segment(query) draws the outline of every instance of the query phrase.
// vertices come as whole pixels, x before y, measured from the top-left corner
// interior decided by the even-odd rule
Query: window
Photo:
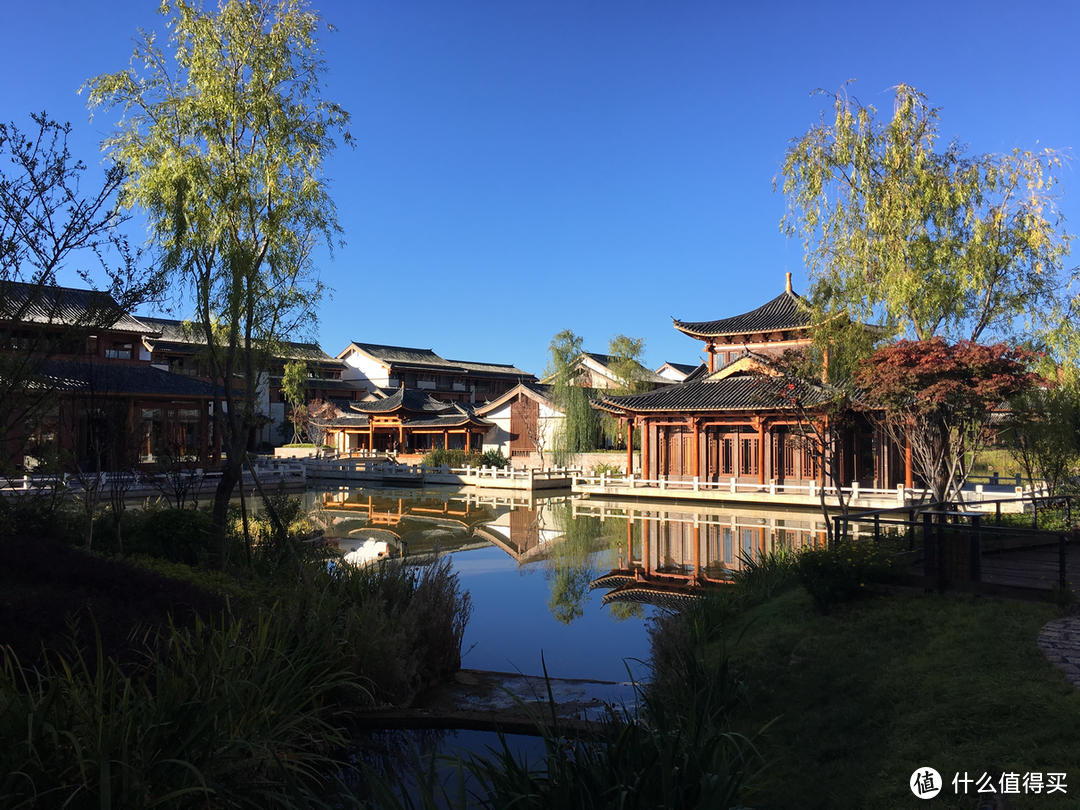
[[[720,475],[732,475],[734,467],[734,463],[733,440],[730,438],[726,438],[721,441],[721,466]]]
[[[132,343],[123,343],[113,342],[112,347],[105,350],[105,356],[109,359],[132,359]]]
[[[758,466],[757,451],[758,439],[747,438],[740,441],[740,475],[752,475],[758,473]]]

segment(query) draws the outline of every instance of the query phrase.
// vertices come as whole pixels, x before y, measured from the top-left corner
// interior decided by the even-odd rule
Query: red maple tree
[[[1034,388],[1040,378],[1027,369],[1035,356],[1033,352],[1003,343],[985,345],[965,340],[951,345],[939,337],[921,341],[902,340],[881,348],[859,365],[855,380],[862,391],[864,404],[881,415],[881,422],[897,444],[910,447],[913,471],[923,480],[937,503],[953,497],[960,501],[960,491],[968,473],[967,456],[987,440],[992,412],[1015,394]]]

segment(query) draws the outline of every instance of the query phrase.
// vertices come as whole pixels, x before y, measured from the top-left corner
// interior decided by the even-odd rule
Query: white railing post
[[[897,492],[897,502],[902,505],[906,504],[905,493],[905,484],[898,484],[896,488]]]
[[[730,493],[734,494],[737,490],[736,489],[736,484],[737,480],[734,476],[730,480]]]
[[[852,501],[858,499],[859,495],[859,485],[858,481],[853,481],[851,488],[851,497],[850,495]]]
[[[775,479],[770,479],[768,493],[771,496],[776,494],[776,483]]]
[[[812,498],[816,496],[816,481],[810,479],[809,486],[809,496]]]
[[[696,492],[699,491],[699,476],[695,475],[692,480],[692,491]]]

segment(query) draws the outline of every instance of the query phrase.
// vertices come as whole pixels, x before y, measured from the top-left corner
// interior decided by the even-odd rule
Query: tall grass
[[[52,655],[41,669],[24,669],[13,656],[6,656],[0,678],[0,805],[11,808],[204,807],[290,807],[317,797],[335,764],[327,752],[345,741],[335,718],[343,699],[369,700],[367,685],[343,667],[318,636],[305,637],[280,616],[270,612],[255,621],[197,622],[193,630],[173,626],[157,641],[149,640],[145,665],[131,673],[99,653],[93,666],[78,652],[72,660]]]

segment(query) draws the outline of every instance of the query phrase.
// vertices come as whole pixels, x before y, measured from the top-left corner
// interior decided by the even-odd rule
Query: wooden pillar
[[[649,448],[651,439],[651,435],[647,418],[643,418],[641,429],[642,457],[642,477],[648,479],[652,477],[650,473],[650,457]]]
[[[694,573],[695,579],[700,579],[702,575],[700,560],[700,529],[698,525],[693,526],[694,558]]]
[[[759,485],[764,485],[766,478],[766,463],[765,440],[765,429],[764,420],[759,418],[757,427],[758,437],[758,468],[759,466],[758,481]]]
[[[904,461],[905,465],[905,488],[913,488],[912,450],[909,436],[905,436],[905,445],[904,449],[905,457]]]
[[[714,345],[711,341],[706,344],[706,351],[708,354],[708,370],[710,374],[715,371],[715,349]]]
[[[628,478],[633,472],[633,452],[632,447],[633,425],[633,420],[629,418],[626,421],[627,460],[627,471],[626,471]]]
[[[700,450],[699,446],[700,442],[699,426],[699,422],[697,418],[691,418],[692,432],[692,440],[693,444],[692,451],[692,462],[693,466],[692,471],[693,476],[703,477],[700,465]]]
[[[651,528],[654,522],[650,521],[646,521],[643,516],[642,523],[642,565],[646,574],[649,574],[651,570],[650,550],[648,541]]]
[[[449,430],[443,430],[443,442],[444,440],[443,449],[445,450],[449,450],[448,442],[449,434]]]

